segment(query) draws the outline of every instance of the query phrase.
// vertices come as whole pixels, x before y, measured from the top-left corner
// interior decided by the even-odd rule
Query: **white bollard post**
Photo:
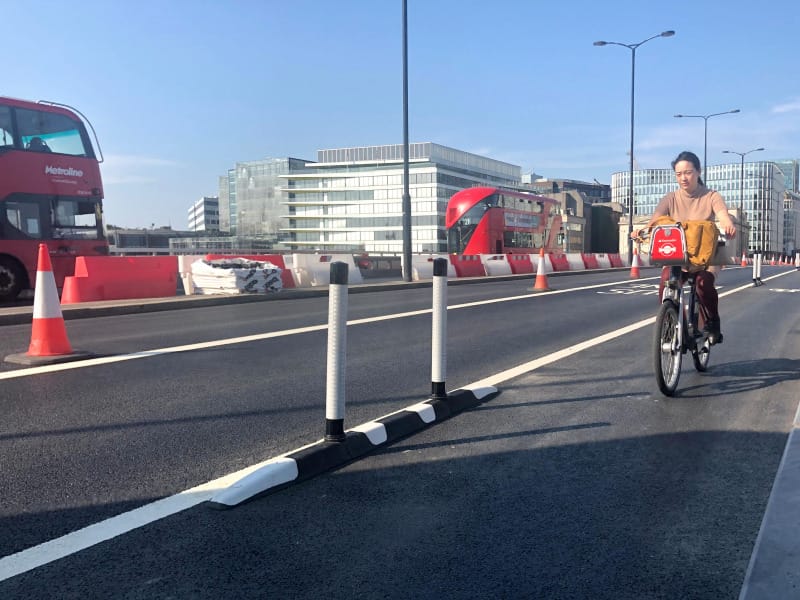
[[[432,317],[432,344],[431,399],[441,399],[447,397],[445,385],[446,373],[447,309],[447,272],[448,260],[443,258],[438,258],[433,261],[433,294]]]
[[[347,315],[347,302],[348,264],[336,261],[330,264],[329,309],[327,358],[326,404],[325,440],[332,442],[342,442],[347,438],[344,430],[345,404],[346,331]]]
[[[761,272],[763,261],[763,254],[760,250],[757,256],[756,273],[756,285],[759,286],[763,284],[761,277]]]

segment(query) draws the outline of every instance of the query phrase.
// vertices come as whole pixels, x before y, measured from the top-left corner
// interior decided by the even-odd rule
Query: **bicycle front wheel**
[[[705,339],[702,344],[696,347],[692,352],[692,356],[695,368],[699,372],[704,372],[707,370],[709,361],[711,344],[709,340]]]
[[[654,367],[657,383],[660,390],[664,395],[670,396],[674,395],[680,375],[682,355],[678,334],[680,323],[677,307],[671,301],[666,301],[661,306],[657,316],[654,340]]]

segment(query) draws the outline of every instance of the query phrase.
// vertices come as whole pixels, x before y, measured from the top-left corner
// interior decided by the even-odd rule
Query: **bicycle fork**
[[[662,351],[672,354],[682,353],[684,350],[684,333],[685,329],[683,325],[684,321],[682,294],[679,287],[672,288],[672,281],[666,286],[665,286],[662,303],[667,302],[671,303],[675,309],[676,317],[673,334],[670,336],[668,341],[662,341]]]

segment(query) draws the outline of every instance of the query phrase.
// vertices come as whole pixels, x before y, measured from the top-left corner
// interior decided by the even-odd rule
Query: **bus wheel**
[[[15,300],[22,288],[24,279],[24,272],[21,266],[13,259],[6,257],[0,256],[0,301],[5,302]]]

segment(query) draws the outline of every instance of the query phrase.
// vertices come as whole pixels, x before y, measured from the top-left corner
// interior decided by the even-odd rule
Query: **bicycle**
[[[685,236],[679,225],[673,226],[658,226],[652,231],[651,261],[670,268],[670,276],[662,291],[660,307],[656,319],[653,346],[654,369],[659,390],[666,396],[674,396],[681,372],[683,354],[691,353],[695,369],[699,372],[707,371],[710,356],[711,346],[722,341],[722,333],[716,339],[704,330],[704,316],[696,291],[696,272],[683,272],[690,265],[686,251]],[[678,237],[661,244],[660,249],[667,252],[654,260],[654,247],[659,228],[669,230],[667,238],[673,237],[677,231]],[[724,246],[727,240],[721,236],[716,244]],[[640,234],[640,239],[647,239]],[[687,279],[684,285],[683,276]]]

